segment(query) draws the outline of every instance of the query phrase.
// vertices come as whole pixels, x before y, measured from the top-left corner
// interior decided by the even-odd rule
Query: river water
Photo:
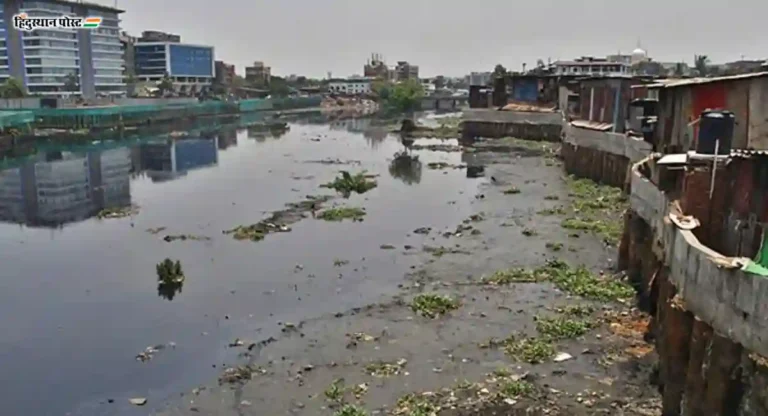
[[[236,338],[259,341],[278,333],[281,322],[296,322],[374,302],[393,292],[414,261],[379,246],[421,245],[412,231],[418,227],[449,228],[468,216],[480,179],[466,179],[464,170],[427,170],[427,162],[461,163],[461,153],[414,151],[423,163],[421,170],[391,173],[390,161],[403,147],[398,138],[371,127],[371,119],[351,119],[328,123],[298,119],[284,135],[230,126],[176,140],[159,136],[118,143],[95,143],[85,146],[41,146],[36,155],[3,163],[0,178],[0,415],[144,415],[175,400],[196,386],[211,384],[226,366],[239,363],[227,345]],[[368,213],[363,223],[332,223],[308,218],[292,225],[292,232],[271,234],[262,242],[237,241],[221,232],[242,224],[253,224],[288,203],[303,200],[305,196],[330,193],[318,186],[333,179],[340,169],[378,174],[378,187],[363,195],[353,195],[345,204],[365,207]],[[180,292],[158,294],[155,265],[167,257],[182,263],[186,278]],[[101,209],[136,205],[134,216],[100,220],[96,215]],[[165,234],[189,234],[210,237],[210,241],[162,241]],[[152,344],[166,346],[146,362],[136,361],[136,355]],[[330,159],[359,161],[360,165],[334,165],[313,162]],[[128,403],[131,397],[147,397],[147,405],[139,408]],[[342,276],[333,259],[350,260]],[[166,226],[166,230],[154,235],[146,229]]]

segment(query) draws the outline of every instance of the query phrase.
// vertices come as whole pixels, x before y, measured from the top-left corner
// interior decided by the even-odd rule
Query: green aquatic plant
[[[353,175],[346,171],[341,171],[339,176],[331,182],[320,186],[323,187],[333,189],[347,197],[352,193],[362,194],[378,186],[376,181],[370,178],[370,175],[367,175],[365,171]]]
[[[180,262],[178,260],[174,262],[171,259],[167,258],[156,265],[156,269],[158,284],[157,288],[158,296],[162,297],[170,301],[172,301],[175,296],[182,291],[185,278]]]
[[[362,221],[364,216],[366,215],[366,211],[363,209],[355,207],[336,207],[325,210],[318,214],[317,218],[327,221],[333,221],[337,222],[342,221],[345,219],[350,219],[353,221]]]
[[[456,309],[460,306],[460,302],[445,295],[429,294],[421,294],[416,296],[411,303],[412,310],[428,318],[435,318],[448,312]]]
[[[550,260],[546,265],[531,269],[515,268],[498,271],[483,280],[484,284],[497,285],[516,283],[551,282],[559,289],[570,294],[594,300],[606,301],[630,298],[634,295],[634,289],[624,281],[608,276],[598,276],[591,272],[585,266],[572,267],[560,260]]]
[[[174,263],[169,257],[156,265],[156,270],[159,282],[166,283],[176,283],[181,282],[185,279],[180,262],[177,259]]]

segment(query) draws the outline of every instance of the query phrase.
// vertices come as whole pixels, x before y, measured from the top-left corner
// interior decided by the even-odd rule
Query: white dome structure
[[[631,63],[634,64],[641,62],[644,62],[648,60],[648,56],[646,51],[645,50],[641,48],[639,41],[638,44],[637,48],[632,51],[631,58]]]

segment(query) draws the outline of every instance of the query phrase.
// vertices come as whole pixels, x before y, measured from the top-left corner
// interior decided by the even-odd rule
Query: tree
[[[542,59],[538,59],[536,65],[537,69],[544,69],[546,65]]]
[[[423,87],[418,80],[410,79],[395,85],[392,89],[389,97],[387,100],[389,107],[395,110],[404,112],[413,111],[421,109],[421,101],[424,95]]]
[[[685,64],[681,62],[679,62],[675,64],[674,75],[678,77],[681,77],[685,75]]]
[[[161,94],[162,95],[166,95],[166,93],[172,91],[173,89],[173,83],[170,76],[168,72],[166,72],[161,80],[158,82],[157,87]]]
[[[277,76],[271,76],[267,86],[271,95],[277,97],[284,97],[290,95],[291,89],[286,80],[287,79]]]
[[[376,97],[380,100],[384,101],[388,100],[391,93],[392,88],[392,84],[386,81],[377,79],[378,80],[374,80],[371,86],[372,91]]]
[[[5,98],[22,98],[26,95],[24,86],[22,82],[17,79],[13,77],[9,77],[0,87],[0,97]]]
[[[507,74],[507,70],[506,69],[503,65],[499,64],[497,64],[494,69],[493,74],[492,74],[494,79],[502,78],[503,77]]]
[[[439,75],[434,78],[433,84],[434,83],[436,89],[441,89],[445,87],[446,85],[446,81],[444,76],[440,75]]]
[[[80,83],[79,76],[72,72],[65,76],[63,80],[64,84],[64,91],[71,92],[76,92],[80,91]]]
[[[697,71],[699,76],[707,76],[708,70],[709,59],[707,55],[694,55],[694,65]]]

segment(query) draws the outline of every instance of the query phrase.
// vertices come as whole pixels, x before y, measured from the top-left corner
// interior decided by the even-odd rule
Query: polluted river
[[[314,415],[359,416],[373,414],[425,415],[516,414],[660,414],[653,380],[653,352],[643,338],[649,320],[635,309],[634,291],[613,271],[625,201],[618,190],[566,177],[558,160],[556,144],[505,139],[461,144],[455,139],[404,138],[366,118],[329,121],[299,116],[283,131],[238,126],[137,140],[70,145],[41,145],[33,156],[4,160],[0,177],[0,415]],[[430,116],[419,121],[430,129],[453,128]]]

